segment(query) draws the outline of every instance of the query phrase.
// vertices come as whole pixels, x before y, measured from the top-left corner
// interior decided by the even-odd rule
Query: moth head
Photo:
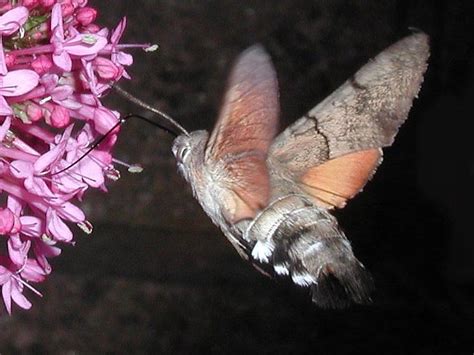
[[[184,134],[179,135],[173,142],[172,151],[176,159],[179,171],[189,183],[190,181],[192,172],[202,166],[204,158],[204,151],[206,143],[208,139],[208,132],[202,130],[192,132],[188,135]]]

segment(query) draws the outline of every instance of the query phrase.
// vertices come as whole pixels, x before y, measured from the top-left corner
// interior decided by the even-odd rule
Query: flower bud
[[[74,7],[72,4],[65,1],[61,4],[61,8],[63,17],[67,17],[73,14],[74,12]]]
[[[12,9],[13,6],[10,1],[0,1],[0,13],[4,13]]]
[[[93,69],[97,72],[98,76],[104,79],[114,79],[114,80],[118,78],[120,74],[120,70],[118,66],[117,66],[110,60],[106,58],[102,57],[98,57],[94,59],[92,63]]]
[[[76,13],[76,18],[79,23],[83,26],[87,26],[96,20],[97,12],[98,11],[93,8],[89,7],[84,7],[79,9]]]
[[[52,7],[56,2],[56,0],[39,0],[39,3],[42,7],[47,8]]]
[[[16,56],[14,54],[10,53],[6,53],[5,56],[5,62],[6,66],[10,68],[11,67],[15,65],[16,61]]]
[[[92,23],[84,27],[84,33],[87,33],[96,34],[101,30],[99,26],[95,24]]]
[[[29,118],[32,122],[35,122],[41,119],[42,117],[43,116],[41,107],[34,103],[30,103],[26,105],[26,112]]]
[[[33,70],[37,73],[41,75],[47,73],[52,68],[53,64],[53,63],[50,57],[45,55],[41,55],[32,61],[31,65]]]
[[[55,105],[50,117],[50,121],[52,126],[58,128],[62,128],[66,126],[70,123],[70,116],[68,110],[64,107],[59,105]]]
[[[30,10],[34,8],[39,5],[39,0],[23,0],[22,2],[22,6],[24,6]]]
[[[10,209],[6,208],[0,208],[0,234],[4,235],[9,234],[13,227],[15,222],[13,213]]]

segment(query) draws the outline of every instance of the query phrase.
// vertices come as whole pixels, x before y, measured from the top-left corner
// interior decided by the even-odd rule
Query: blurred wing
[[[218,164],[223,167],[224,177],[217,182],[222,184],[220,191],[226,219],[233,223],[245,218],[253,218],[258,210],[267,204],[270,194],[270,184],[266,162],[269,146],[276,133],[279,111],[277,78],[269,56],[261,46],[257,45],[249,48],[238,57],[231,73],[222,108],[217,123],[206,147],[205,157],[207,165]]]
[[[323,101],[279,135],[275,140],[270,150],[268,162],[276,183],[271,183],[276,186],[282,181],[292,180],[300,183],[297,187],[314,197],[319,204],[328,207],[343,207],[346,201],[359,192],[374,173],[382,157],[381,147],[390,146],[399,128],[406,118],[422,82],[429,55],[428,35],[417,33],[400,40],[379,54]],[[286,190],[293,189],[287,184]]]

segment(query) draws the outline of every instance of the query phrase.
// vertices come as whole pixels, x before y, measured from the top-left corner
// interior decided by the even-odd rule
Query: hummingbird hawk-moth
[[[222,231],[242,257],[258,265],[271,267],[276,274],[289,276],[298,285],[311,287],[313,302],[322,307],[339,307],[354,303],[368,303],[373,281],[362,264],[354,255],[349,242],[330,210],[341,208],[364,187],[382,160],[382,148],[391,145],[399,128],[406,118],[422,82],[429,54],[428,36],[418,32],[400,40],[383,51],[365,65],[328,97],[278,135],[279,103],[277,78],[270,57],[260,45],[251,46],[238,57],[231,72],[222,107],[216,124],[211,134],[203,130],[180,134],[174,141],[172,150],[177,160],[179,170],[190,185],[194,195],[210,218]]]

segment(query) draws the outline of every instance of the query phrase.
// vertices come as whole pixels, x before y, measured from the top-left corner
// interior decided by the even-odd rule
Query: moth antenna
[[[116,128],[126,122],[129,118],[135,117],[140,119],[150,124],[160,128],[177,138],[178,134],[172,130],[152,120],[140,115],[134,114],[129,114],[121,119],[115,124],[103,135],[99,137],[96,141],[91,144],[87,151],[82,154],[79,158],[72,163],[66,167],[60,170],[50,174],[52,176],[60,174],[68,170],[79,163],[105,140]]]
[[[160,116],[172,124],[188,137],[189,135],[188,131],[176,121],[168,115],[160,110],[148,104],[143,101],[117,85],[113,85],[112,88],[119,94],[128,100]]]

